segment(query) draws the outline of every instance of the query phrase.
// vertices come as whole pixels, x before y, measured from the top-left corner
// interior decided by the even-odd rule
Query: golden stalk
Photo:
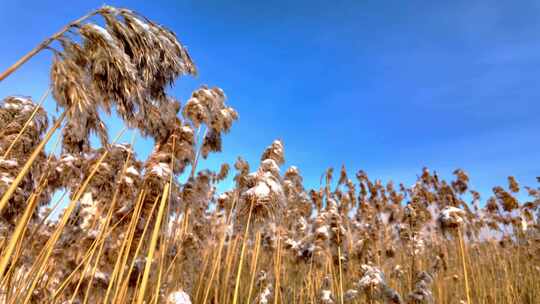
[[[94,246],[93,246],[88,250],[90,254],[88,260],[87,258],[87,262],[84,263],[84,267],[81,273],[75,289],[72,294],[72,296],[69,301],[74,303],[74,300],[77,295],[79,289],[85,277],[85,275],[87,271],[90,266],[95,252],[97,248],[102,246],[97,243],[98,242],[94,242]],[[99,242],[102,244],[105,242]]]
[[[30,288],[26,298],[25,297],[24,304],[28,303],[39,279],[45,271],[45,264],[48,260],[53,250],[55,245],[59,238],[72,213],[75,208],[77,203],[86,189],[91,179],[97,171],[100,165],[108,154],[106,150],[97,162],[89,175],[78,190],[76,194],[66,209],[62,218],[58,226],[46,244],[42,251],[43,255],[41,259],[36,260],[35,265],[39,268],[34,278],[31,282]],[[118,135],[113,142],[114,143],[118,140],[125,130],[125,127]]]
[[[122,280],[122,276],[119,277],[118,283],[120,287],[115,294],[114,298],[113,298],[115,302],[120,301],[124,301],[125,294],[127,293],[128,286],[132,271],[135,265],[137,257],[139,253],[143,246],[143,242],[151,222],[153,215],[158,203],[160,197],[156,196],[154,201],[149,215],[147,221],[145,225],[134,253],[126,277]],[[126,264],[130,254],[130,249],[133,242],[134,234],[135,231],[133,230],[129,240],[127,249],[124,254],[124,261],[122,265]],[[138,217],[140,216],[140,212]]]
[[[41,177],[38,183],[38,187],[36,191],[32,193],[32,194],[27,201],[27,207],[24,212],[22,219],[20,219],[18,223],[15,231],[10,240],[13,244],[8,243],[8,251],[3,251],[2,261],[0,263],[0,279],[4,273],[5,267],[4,263],[8,263],[9,258],[11,257],[13,248],[9,246],[17,243],[18,248],[16,254],[13,258],[11,263],[12,265],[8,270],[8,274],[13,270],[19,257],[21,252],[22,240],[26,232],[28,222],[35,208],[37,201],[37,199],[42,192],[45,185],[48,174]],[[59,142],[57,141],[53,150],[55,150]],[[52,155],[47,159],[50,161]]]
[[[29,220],[32,214],[37,201],[36,195],[33,192],[29,199],[29,208],[26,208],[24,213],[22,217],[19,221],[12,236],[11,237],[6,248],[2,253],[2,256],[0,260],[0,280],[3,280],[4,273],[12,255],[16,245],[19,241],[23,233],[26,229]],[[15,261],[12,262],[15,263]]]
[[[255,246],[254,251],[252,255],[251,270],[251,277],[248,294],[247,301],[245,302],[250,303],[252,293],[254,285],[257,267],[258,258],[259,256],[260,242],[261,236],[260,232],[257,232],[255,240]]]
[[[99,245],[105,241],[105,238],[104,238],[94,240],[85,254],[81,261],[60,285],[55,291],[52,297],[52,300],[55,300],[75,275],[80,268],[85,265],[87,261],[91,258],[94,247]],[[122,218],[116,223],[111,227],[109,229],[106,234],[107,236],[122,222],[124,218]]]
[[[200,272],[196,290],[194,297],[194,300],[198,300],[203,279],[204,278],[205,278],[206,271],[210,260],[210,252],[209,250],[205,250],[203,254],[203,266],[201,272]],[[173,262],[178,255],[177,253],[173,259]],[[168,267],[170,270],[172,265]]]
[[[252,212],[253,206],[253,202],[251,202],[249,211],[247,224],[245,229],[244,238],[241,251],[239,263],[236,280],[234,293],[233,298],[233,304],[237,304],[236,303],[238,299],[238,292],[240,284],[240,278],[243,264],[243,260],[246,246],[248,237],[249,228]]]
[[[343,289],[343,277],[342,272],[341,253],[341,245],[338,245],[338,257],[339,275],[339,287],[340,299],[340,303],[342,304],[344,303],[344,299],[343,294],[344,296]],[[338,238],[339,240],[339,235]]]
[[[226,234],[226,230],[224,229],[221,237],[216,259],[214,265],[212,269],[211,275],[204,295],[203,304],[206,304],[213,282],[215,276],[219,268],[221,260],[221,256],[224,245]],[[236,199],[234,200],[233,201],[233,205],[229,211],[229,213],[227,217],[226,224],[227,225],[229,224],[232,218],[233,211],[236,203]],[[216,283],[219,284],[219,282]]]
[[[115,208],[120,188],[117,186],[113,195],[111,206],[109,208],[106,220],[100,232],[100,237],[99,235],[98,239],[105,237],[103,233],[108,226],[111,220],[114,208]],[[88,297],[95,273],[97,269],[101,255],[103,247],[105,242],[101,242],[96,259],[94,266],[90,275],[90,283],[88,284],[83,302],[83,304],[87,304]],[[129,162],[131,158],[131,153],[129,152],[123,167],[119,180],[121,180],[125,175]],[[134,143],[134,135],[131,142],[132,147]]]
[[[144,299],[145,291],[149,276],[150,272],[151,265],[154,253],[159,234],[161,223],[163,216],[168,197],[168,193],[170,185],[171,184],[167,183],[163,192],[159,210],[153,232],[147,257],[146,265],[142,279],[141,285],[139,288],[139,292],[137,296],[137,304],[142,304]]]
[[[135,291],[139,290],[139,285],[140,287],[141,280],[143,273],[139,273],[137,277],[136,284],[134,289]],[[134,304],[137,298],[136,297],[132,297],[131,301],[130,302],[130,303]],[[122,302],[124,302],[127,300],[123,299]]]
[[[45,100],[50,93],[51,92],[51,88],[49,87],[40,99],[39,104],[35,106],[35,108],[15,138],[6,150],[3,156],[4,160],[7,157],[14,146],[20,138],[28,126],[29,126],[33,119],[36,114],[39,110]]]
[[[16,227],[16,231],[12,237],[12,239],[17,238],[16,245],[15,254],[4,252],[2,254],[2,258],[7,258],[8,260],[11,255],[12,259],[9,267],[2,280],[1,285],[4,285],[4,281],[8,280],[7,281],[7,285],[6,302],[9,302],[9,296],[11,292],[11,285],[12,275],[14,271],[17,266],[17,263],[22,253],[23,249],[23,241],[27,231],[28,231],[26,225],[29,219],[21,220]],[[37,193],[32,194],[27,201],[27,203],[34,204],[37,202],[37,198],[41,193],[42,188],[39,188]],[[25,226],[20,233],[18,232],[19,226],[23,221],[26,222]]]
[[[132,215],[130,222],[128,226],[128,231],[123,241],[119,251],[117,257],[110,280],[105,295],[103,303],[106,304],[116,278],[122,278],[125,262],[122,262],[124,258],[124,251],[127,246],[129,237],[130,239],[131,232],[138,220],[140,211],[142,204],[141,202],[143,201],[146,195],[146,189],[144,188],[140,192],[136,201],[135,205],[135,209]]]
[[[188,211],[182,222],[181,227],[174,229],[175,233],[178,229],[181,229],[180,233],[176,233],[173,235],[179,235],[178,239],[183,239],[183,237],[186,233],[187,228],[187,224],[189,216],[189,208]],[[165,277],[167,277],[171,272],[173,270],[177,267],[176,266],[175,262],[182,252],[182,246],[177,252],[170,263],[165,273]],[[176,237],[173,237],[173,243],[175,238]],[[203,274],[204,272],[204,266],[203,268]],[[185,222],[186,224],[183,223]]]
[[[66,115],[66,112],[63,112],[57,120],[53,126],[47,133],[44,138],[34,150],[29,158],[13,182],[3,195],[0,201],[0,213],[4,209],[12,195],[13,194],[24,177],[30,169],[33,163],[39,155],[56,130],[59,128],[62,122]]]
[[[221,297],[221,303],[225,303],[228,298],[227,296],[228,286],[231,269],[234,263],[235,253],[238,243],[240,235],[237,235],[234,239],[232,246],[228,247],[227,253],[225,261],[225,273],[221,281],[221,290],[223,290]]]
[[[157,282],[155,288],[154,296],[153,297],[156,302],[158,301],[162,275],[164,264],[165,257],[165,253],[168,248],[169,243],[167,239],[163,238],[165,239],[161,244],[161,254],[159,266]],[[174,155],[176,140],[176,136],[172,136],[173,141],[171,153],[171,163],[170,161],[171,174],[169,180],[169,185],[173,185],[174,159]],[[162,235],[166,236],[167,234],[166,228],[167,230],[169,219],[167,215],[165,218],[165,222],[162,228]],[[167,210],[166,215],[170,214],[170,206],[171,205],[167,204]],[[172,191],[168,191],[168,202],[171,198]],[[151,301],[152,304],[155,301]]]
[[[468,277],[465,260],[465,253],[461,229],[458,230],[459,243],[461,255],[461,261],[464,277],[465,285],[465,289],[467,301],[467,304],[471,304],[470,292],[469,287]]]
[[[203,300],[203,304],[206,304],[214,278],[215,275],[217,271],[217,269],[221,259],[222,250],[224,246],[225,237],[225,233],[224,233],[221,239],[216,257],[212,270],[208,283],[207,289],[206,289]]]
[[[274,264],[275,270],[275,282],[274,287],[275,285],[274,296],[274,304],[278,303],[280,283],[281,261],[281,238],[278,233],[277,246],[277,247],[275,259],[275,266]]]

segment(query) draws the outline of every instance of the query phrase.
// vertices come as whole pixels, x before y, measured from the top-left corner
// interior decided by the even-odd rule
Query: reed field
[[[42,97],[7,96],[0,104],[0,303],[178,303],[265,303],[458,303],[540,303],[540,184],[525,186],[509,175],[507,185],[493,187],[493,193],[484,197],[469,187],[469,177],[463,169],[454,170],[454,178],[445,182],[436,172],[420,167],[418,179],[412,186],[376,180],[363,171],[349,172],[345,167],[323,171],[318,189],[305,189],[300,167],[285,167],[286,144],[276,139],[261,153],[260,164],[249,164],[239,156],[237,162],[207,171],[196,165],[212,153],[221,153],[223,134],[232,131],[239,116],[219,87],[199,87],[184,104],[167,94],[167,89],[184,76],[197,75],[196,65],[173,31],[129,9],[104,6],[68,24],[0,75],[0,83],[41,51],[51,53],[50,86]],[[138,159],[132,143],[118,143],[119,134],[108,134],[103,114],[114,113],[122,119],[125,127],[154,140],[154,149],[147,159]],[[50,94],[63,114],[53,119],[41,104]],[[234,187],[222,193],[215,189],[227,176],[234,177]],[[91,135],[100,139],[100,147],[91,144]],[[56,147],[48,153],[47,144]],[[60,134],[55,144],[53,134]]]

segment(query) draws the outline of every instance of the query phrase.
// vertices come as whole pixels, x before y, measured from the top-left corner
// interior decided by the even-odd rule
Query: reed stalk
[[[461,262],[464,278],[465,287],[465,291],[467,302],[467,304],[472,304],[470,295],[469,282],[466,265],[465,258],[465,252],[461,229],[458,232],[459,244],[461,256]]]
[[[119,293],[115,294],[115,302],[120,301],[125,301],[125,296],[127,292],[130,277],[136,262],[137,257],[139,253],[143,247],[143,241],[150,226],[151,220],[158,204],[160,198],[158,195],[153,202],[151,211],[147,221],[145,225],[139,241],[136,248],[127,273],[124,279],[119,281],[120,286]],[[125,255],[125,259],[126,263],[130,253],[130,250],[126,250]],[[134,235],[132,234],[130,239],[127,244],[132,245]],[[125,262],[124,263],[121,265],[125,265]]]
[[[139,288],[139,292],[137,296],[137,304],[142,304],[144,300],[145,291],[149,276],[154,253],[159,234],[160,229],[166,204],[168,199],[168,195],[170,184],[171,183],[167,183],[163,191],[162,198],[153,232],[149,250],[147,256],[146,264],[143,276],[141,285]]]
[[[42,42],[32,50],[19,59],[19,60],[0,74],[0,83],[9,76],[24,64],[30,59],[37,54],[48,47],[51,43],[58,39],[72,28],[77,26],[86,20],[94,16],[98,13],[98,10],[95,10],[71,22],[54,34]]]
[[[237,274],[236,279],[235,288],[233,298],[233,304],[236,304],[238,299],[238,292],[240,284],[240,278],[242,270],[244,254],[245,253],[248,236],[249,229],[253,207],[253,201],[250,205],[249,213],[244,235],[240,257]]]
[[[135,205],[135,209],[132,215],[125,238],[123,240],[119,251],[117,257],[109,283],[105,295],[104,299],[103,304],[107,304],[107,302],[115,282],[116,278],[122,278],[125,262],[122,262],[124,258],[124,252],[130,238],[131,233],[139,217],[140,208],[142,205],[141,203],[144,199],[146,195],[146,189],[143,188],[140,192],[136,201]]]
[[[50,139],[54,133],[60,126],[62,122],[66,115],[64,111],[56,121],[52,128],[48,131],[44,138],[35,149],[13,182],[3,195],[0,201],[0,214],[4,208],[24,177],[28,172],[34,162]]]
[[[259,256],[260,244],[261,236],[260,232],[257,232],[255,240],[255,246],[253,254],[252,252],[251,273],[251,277],[248,294],[246,303],[250,303],[251,298],[255,280],[257,267],[257,264]]]
[[[4,159],[6,159],[13,148],[32,121],[36,114],[39,110],[43,104],[45,100],[50,93],[52,88],[48,88],[45,93],[44,93],[40,99],[39,103],[35,107],[31,114],[21,129],[18,133],[15,138],[10,144],[6,150],[3,156]]]

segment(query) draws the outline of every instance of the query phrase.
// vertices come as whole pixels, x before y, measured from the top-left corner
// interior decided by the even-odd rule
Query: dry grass
[[[222,137],[239,117],[234,109],[226,105],[222,89],[202,87],[194,92],[184,107],[164,92],[181,75],[197,73],[190,56],[172,32],[133,11],[105,6],[67,25],[0,75],[0,82],[39,51],[50,49],[55,57],[51,70],[51,92],[63,114],[48,128],[48,114],[28,97],[5,97],[0,107],[0,280],[0,303],[400,303],[538,303],[540,296],[540,239],[539,222],[540,188],[522,187],[510,176],[508,190],[498,186],[482,205],[479,194],[469,188],[469,178],[463,170],[455,170],[455,179],[447,182],[425,168],[413,187],[382,183],[359,171],[354,182],[343,167],[336,182],[331,168],[324,175],[319,189],[305,189],[298,169],[292,166],[281,172],[285,159],[283,142],[275,141],[262,154],[260,166],[252,172],[248,163],[239,158],[235,165],[234,188],[218,195],[215,187],[230,173],[227,163],[216,171],[196,170],[200,159],[221,151]],[[155,148],[146,160],[137,159],[131,144],[112,143],[98,113],[115,110],[127,125],[154,139]],[[51,201],[58,190],[69,196],[69,203],[57,220],[48,217],[59,204]],[[61,154],[43,152],[44,147],[55,132],[61,133]],[[94,132],[101,138],[102,148],[91,147],[89,136]],[[529,200],[520,202],[514,195],[526,190]],[[187,169],[190,173],[185,181],[177,178]]]

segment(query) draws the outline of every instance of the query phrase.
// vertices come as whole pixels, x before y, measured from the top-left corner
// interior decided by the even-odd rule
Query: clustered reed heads
[[[40,303],[45,299],[60,303],[257,303],[452,303],[456,301],[517,303],[540,297],[538,284],[540,247],[540,188],[521,187],[513,176],[508,178],[508,189],[495,187],[483,206],[479,193],[469,188],[469,175],[461,168],[453,172],[455,178],[448,182],[426,168],[411,187],[370,178],[362,169],[352,176],[343,165],[338,174],[331,167],[322,174],[319,188],[306,189],[300,169],[286,164],[283,141],[275,140],[262,153],[259,165],[253,168],[240,156],[232,169],[226,163],[216,170],[197,170],[198,160],[222,149],[222,139],[239,116],[227,103],[222,89],[203,86],[194,91],[184,106],[165,91],[181,75],[197,73],[189,54],[172,32],[133,11],[105,6],[90,15],[103,17],[103,25],[86,20],[69,26],[69,31],[55,38],[61,44],[61,51],[56,50],[51,72],[52,94],[59,107],[66,109],[69,118],[62,130],[62,154],[40,152],[0,215],[0,249],[5,268],[0,275],[0,302]],[[46,111],[26,97],[7,97],[0,106],[0,194],[4,195],[47,132],[48,122]],[[132,145],[111,142],[99,113],[116,110],[127,125],[154,139],[154,148],[146,160],[138,159]],[[58,221],[50,215],[56,199],[51,193],[62,191],[69,202]],[[234,173],[234,187],[222,193],[217,192],[217,184]],[[94,131],[103,143],[100,148],[93,147],[89,139]],[[525,189],[530,199],[523,203],[516,197]],[[182,181],[178,178],[190,167],[191,173]]]
[[[196,75],[196,69],[185,48],[171,31],[129,10],[105,6],[95,12],[105,19],[105,27],[90,22],[74,26],[70,32],[57,38],[63,49],[56,52],[51,71],[51,80],[54,96],[59,106],[69,111],[69,127],[64,132],[64,148],[70,152],[80,152],[89,148],[88,138],[89,132],[96,132],[104,145],[108,142],[107,131],[98,113],[100,108],[109,114],[113,106],[129,126],[139,128],[144,135],[150,135],[156,140],[165,140],[168,135],[164,130],[168,130],[172,124],[176,123],[173,118],[179,109],[179,104],[165,93],[167,85],[172,85],[175,79],[184,74]],[[77,42],[72,35],[77,35],[81,43]]]
[[[17,97],[13,96],[3,99],[0,108],[0,193],[4,193],[6,190],[15,179],[22,166],[39,143],[48,126],[48,118],[45,111],[40,105],[36,105],[29,97]],[[45,153],[42,153],[38,156],[41,161],[32,167],[30,174],[26,175],[15,191],[8,204],[7,209],[1,215],[2,237],[5,237],[6,228],[9,227],[13,228],[17,219],[16,215],[22,213],[32,191],[39,187],[39,181],[38,177],[46,170]],[[46,203],[49,198],[49,191],[44,191],[40,193],[39,201],[42,204]]]
[[[248,174],[249,166],[241,160],[238,161],[236,166],[239,171],[239,176],[237,176],[238,190],[240,199],[239,206],[239,213],[244,219],[248,217],[248,212],[252,211],[255,221],[271,219],[277,221],[280,219],[285,208],[285,195],[281,181],[280,170],[279,165],[284,163],[283,145],[281,141],[276,140],[265,151],[262,156],[260,166],[257,171]]]
[[[234,121],[238,119],[238,114],[234,109],[225,105],[225,94],[221,89],[216,87],[211,89],[204,86],[194,92],[186,104],[183,111],[183,116],[191,121],[196,128],[200,127],[203,123],[207,128],[206,133],[203,140],[201,152],[203,157],[206,159],[210,152],[221,152],[222,146],[222,141],[221,137],[223,133],[228,133]]]

